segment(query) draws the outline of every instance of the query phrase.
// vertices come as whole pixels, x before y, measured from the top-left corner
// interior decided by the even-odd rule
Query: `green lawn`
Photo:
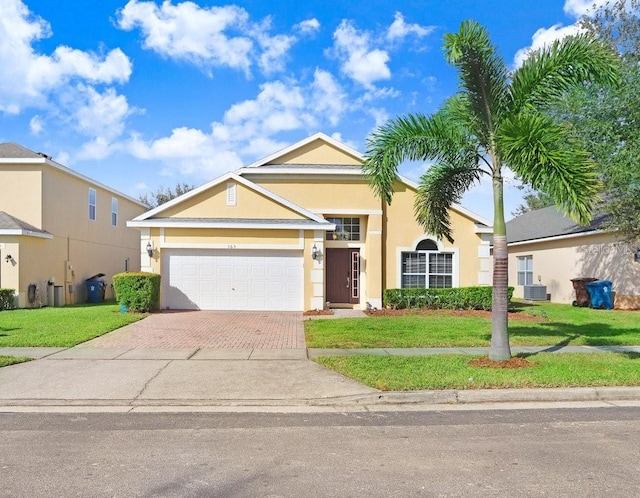
[[[526,357],[535,366],[528,368],[514,369],[483,368],[470,366],[469,361],[478,357],[466,355],[443,355],[414,357],[394,356],[373,356],[369,355],[318,357],[315,361],[344,375],[376,389],[397,391],[431,389],[527,388],[544,387],[632,386],[640,385],[640,353],[540,353]]]
[[[401,316],[384,316],[361,319],[349,319],[329,320],[313,319],[305,322],[307,346],[311,348],[447,347],[459,347],[490,346],[491,320],[487,317],[467,316],[463,313],[447,311],[431,311],[424,314]],[[640,345],[640,311],[596,310],[552,303],[535,304],[514,303],[515,313],[510,314],[510,342],[512,346],[547,346],[563,344],[580,345]],[[531,321],[531,317],[536,317],[541,321]]]
[[[0,347],[71,347],[145,317],[145,314],[121,313],[119,305],[109,302],[105,303],[46,308],[13,310],[0,312]]]

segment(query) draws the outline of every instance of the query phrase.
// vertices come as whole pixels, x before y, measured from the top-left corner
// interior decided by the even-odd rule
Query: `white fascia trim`
[[[463,215],[467,216],[475,221],[487,226],[488,228],[493,226],[492,222],[469,210],[458,204],[452,204],[451,208]],[[401,175],[397,175],[399,180],[409,186],[416,190],[418,189],[419,185],[407,178]]]
[[[135,218],[131,221],[143,221],[153,216],[188,199],[193,197],[210,188],[228,181],[233,180],[243,185],[252,190],[261,194],[303,216],[304,217],[320,223],[324,222],[323,218],[262,187],[244,178],[233,172],[230,172],[218,178],[186,193],[170,201]]]
[[[167,222],[163,220],[150,220],[142,221],[127,221],[127,227],[136,228],[151,228],[155,227],[170,228],[218,228],[241,229],[283,229],[306,230],[312,230],[335,231],[336,224],[325,223],[321,223],[317,225],[298,224],[253,223],[213,222]]]
[[[276,152],[245,167],[248,168],[257,168],[293,151],[306,145],[316,140],[320,139],[326,142],[349,155],[361,161],[365,161],[362,154],[356,150],[336,140],[321,132],[318,132]]]
[[[330,170],[323,168],[306,167],[294,168],[270,168],[262,170],[256,168],[251,169],[249,168],[244,168],[236,171],[237,174],[241,175],[250,174],[265,175],[265,176],[273,174],[274,175],[302,175],[306,176],[311,175],[319,175],[325,177],[329,177],[334,176],[338,177],[345,176],[363,177],[365,173],[352,169],[341,169],[333,168]]]
[[[39,232],[34,232],[29,230],[17,229],[0,229],[0,236],[6,235],[7,236],[24,236],[40,238],[48,239],[52,239],[54,238],[52,234]]]
[[[480,234],[493,234],[493,228],[490,226],[485,226],[478,224],[476,224],[475,231],[475,233]]]
[[[329,208],[325,209],[319,208],[314,208],[310,210],[318,214],[348,215],[382,215],[384,211],[375,209],[359,209],[347,208],[343,209]]]
[[[582,232],[575,234],[562,235],[543,238],[535,239],[524,241],[520,241],[506,244],[509,247],[513,247],[517,246],[534,244],[541,243],[549,241],[554,241],[570,239],[578,238],[587,236],[611,233],[611,232],[604,230],[594,230],[586,232]]]

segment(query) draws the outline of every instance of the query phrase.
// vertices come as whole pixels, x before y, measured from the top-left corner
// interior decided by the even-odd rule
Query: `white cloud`
[[[514,57],[514,68],[520,67],[527,58],[530,52],[540,49],[556,41],[566,37],[578,34],[582,29],[577,25],[562,26],[561,24],[556,24],[549,28],[541,28],[536,31],[533,36],[531,45],[517,51]]]
[[[350,21],[343,20],[334,33],[334,53],[341,62],[341,71],[350,78],[369,89],[375,81],[390,79],[391,72],[387,64],[390,58],[385,50],[373,48],[370,35],[366,32],[358,31]]]
[[[408,36],[413,35],[419,38],[426,36],[432,32],[435,28],[431,26],[422,26],[416,23],[410,24],[406,23],[403,16],[400,12],[395,12],[394,22],[389,27],[386,35],[387,39],[391,41],[402,40]]]
[[[57,47],[51,55],[37,53],[33,46],[37,42],[52,35],[51,28],[46,21],[33,15],[20,0],[4,0],[0,5],[0,39],[4,40],[0,46],[0,66],[2,70],[0,77],[0,112],[18,114],[22,108],[31,106],[44,107],[51,95],[72,81],[86,81],[94,84],[124,82],[129,79],[132,69],[130,59],[119,49],[114,49],[104,56],[63,46]]]
[[[294,30],[302,34],[309,34],[316,33],[320,28],[320,22],[315,18],[310,18],[312,19],[305,20],[295,25],[294,26]]]
[[[31,133],[35,136],[37,136],[43,131],[44,127],[43,121],[41,117],[42,116],[37,115],[33,117],[32,117],[29,124],[30,130]]]
[[[211,123],[211,131],[207,132],[199,129],[182,127],[174,129],[169,136],[154,140],[145,141],[140,135],[134,135],[130,140],[120,144],[120,148],[141,159],[162,161],[164,174],[192,175],[201,179],[210,179],[284,147],[288,144],[276,138],[281,134],[298,130],[315,131],[325,123],[337,124],[346,107],[346,96],[332,76],[327,72],[317,69],[312,80],[306,84],[295,81],[273,81],[262,84],[258,96],[234,104],[224,114],[222,120]]]
[[[598,8],[606,4],[610,0],[566,0],[564,6],[564,12],[568,14],[577,18],[591,13]]]
[[[190,1],[181,2],[174,5],[170,0],[166,0],[159,6],[153,1],[130,0],[118,13],[118,27],[128,31],[139,28],[143,36],[143,46],[165,57],[177,60],[185,60],[195,65],[210,75],[213,68],[224,67],[243,71],[248,77],[255,62],[266,75],[283,70],[288,51],[297,41],[297,37],[280,34],[271,37],[268,32],[271,28],[270,17],[259,23],[251,23],[249,13],[243,8],[235,5],[202,7]],[[307,29],[314,28],[311,20],[301,28]]]

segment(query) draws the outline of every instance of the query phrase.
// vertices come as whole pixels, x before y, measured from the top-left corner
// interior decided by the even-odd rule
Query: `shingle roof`
[[[593,221],[587,226],[583,226],[578,224],[570,218],[563,215],[555,206],[552,206],[525,213],[513,219],[506,223],[507,237],[507,243],[511,243],[534,240],[565,235],[584,233],[597,230],[601,228],[607,216],[602,214],[594,216]]]
[[[27,158],[31,159],[44,157],[44,155],[32,151],[22,146],[15,143],[10,142],[8,143],[0,143],[0,158]]]
[[[22,230],[30,232],[40,233],[45,234],[49,233],[36,227],[19,219],[14,217],[3,211],[0,211],[0,230]]]

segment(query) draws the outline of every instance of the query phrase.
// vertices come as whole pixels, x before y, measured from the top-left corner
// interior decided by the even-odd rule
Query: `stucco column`
[[[366,244],[364,254],[364,265],[361,265],[361,270],[366,276],[366,290],[364,306],[368,304],[376,308],[382,308],[382,297],[384,289],[382,283],[382,267],[383,263],[382,254],[383,250],[382,237],[382,215],[369,215],[367,222]]]

